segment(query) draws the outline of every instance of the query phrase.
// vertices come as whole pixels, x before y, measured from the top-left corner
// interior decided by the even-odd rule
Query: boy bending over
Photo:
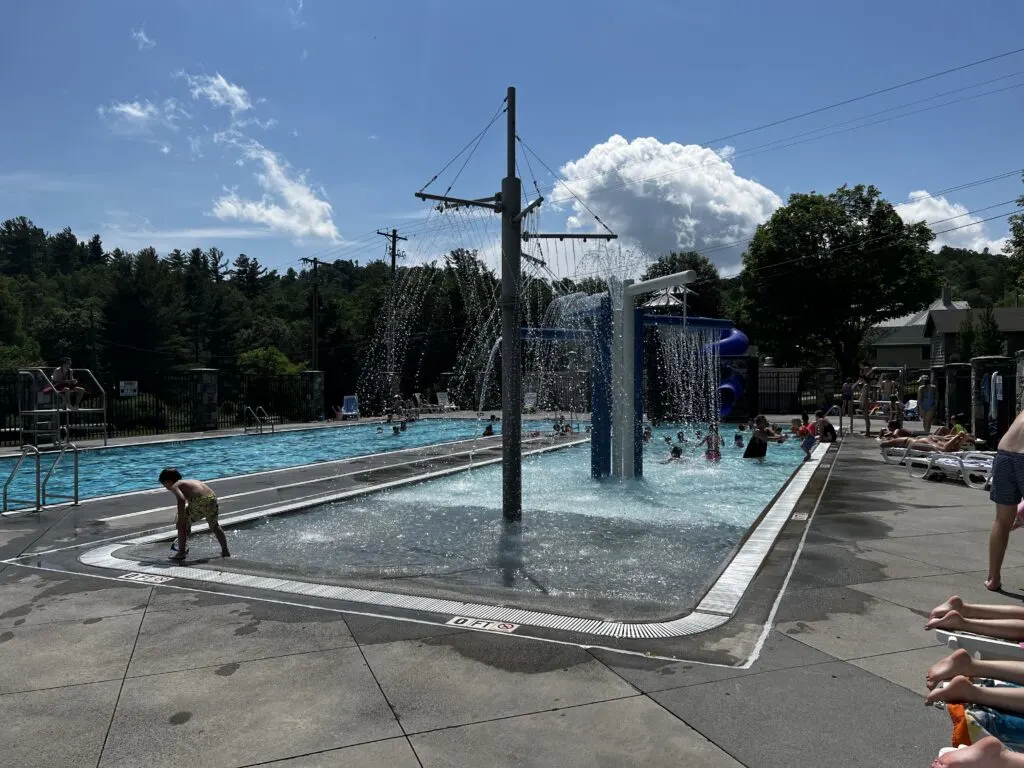
[[[177,530],[177,552],[170,560],[185,561],[187,554],[187,541],[192,524],[204,518],[221,547],[223,557],[230,557],[226,536],[218,521],[219,507],[217,498],[213,491],[201,481],[192,479],[184,479],[178,470],[173,468],[166,468],[159,474],[159,481],[177,500],[176,526]]]

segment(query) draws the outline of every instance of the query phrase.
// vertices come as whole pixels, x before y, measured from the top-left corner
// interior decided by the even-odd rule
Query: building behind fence
[[[322,371],[308,371],[293,375],[268,376],[204,369],[144,376],[131,373],[121,374],[98,372],[96,376],[107,395],[106,421],[110,437],[138,436],[238,428],[246,425],[247,408],[255,409],[260,406],[278,423],[319,421],[324,416],[324,388]],[[18,377],[16,372],[0,372],[0,445],[18,445],[21,441],[18,402]]]

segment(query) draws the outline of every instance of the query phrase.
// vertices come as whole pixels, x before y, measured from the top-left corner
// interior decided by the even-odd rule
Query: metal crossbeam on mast
[[[447,207],[479,207],[494,210],[502,215],[501,315],[502,319],[502,417],[503,479],[502,506],[505,523],[518,523],[522,516],[521,419],[522,414],[521,309],[519,295],[523,240],[527,238],[561,238],[607,240],[615,239],[616,235],[591,234],[584,236],[576,234],[548,235],[527,234],[522,231],[523,218],[541,204],[544,198],[538,198],[523,209],[521,199],[521,182],[516,173],[516,89],[510,85],[506,100],[507,128],[506,174],[502,180],[500,193],[489,198],[467,199],[418,192],[414,195],[422,200],[437,201],[442,210]]]

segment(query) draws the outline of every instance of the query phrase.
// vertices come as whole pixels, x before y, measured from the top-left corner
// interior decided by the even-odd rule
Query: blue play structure
[[[727,373],[719,384],[719,400],[720,404],[719,413],[720,418],[725,418],[730,414],[735,403],[743,398],[745,390],[745,380],[742,375],[728,368]],[[749,340],[743,332],[733,327],[722,331],[722,338],[717,342],[708,346],[708,351],[717,346],[719,357],[738,357],[746,354],[749,347]]]
[[[520,332],[523,340],[578,340],[590,343],[595,351],[592,357],[592,382],[591,473],[594,478],[606,477],[612,473],[613,350],[613,322],[610,298],[606,295],[577,310],[588,321],[583,328],[522,328]],[[745,354],[749,346],[749,339],[728,320],[695,316],[687,317],[646,314],[638,307],[634,312],[634,332],[629,340],[623,339],[621,343],[633,345],[632,371],[623,371],[623,375],[632,377],[633,423],[633,476],[641,476],[643,463],[642,416],[644,411],[643,392],[643,327],[671,325],[720,330],[721,338],[706,349],[709,353],[716,347],[719,357],[739,357]],[[724,419],[743,396],[746,387],[743,376],[730,370],[730,374],[721,382],[719,392],[721,400],[720,416]]]

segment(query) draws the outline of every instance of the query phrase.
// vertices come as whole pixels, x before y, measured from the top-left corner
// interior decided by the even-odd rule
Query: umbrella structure
[[[648,309],[665,309],[682,308],[685,312],[686,302],[686,296],[696,294],[693,290],[683,286],[678,286],[673,288],[667,288],[657,292],[653,298],[643,304],[641,308]]]

